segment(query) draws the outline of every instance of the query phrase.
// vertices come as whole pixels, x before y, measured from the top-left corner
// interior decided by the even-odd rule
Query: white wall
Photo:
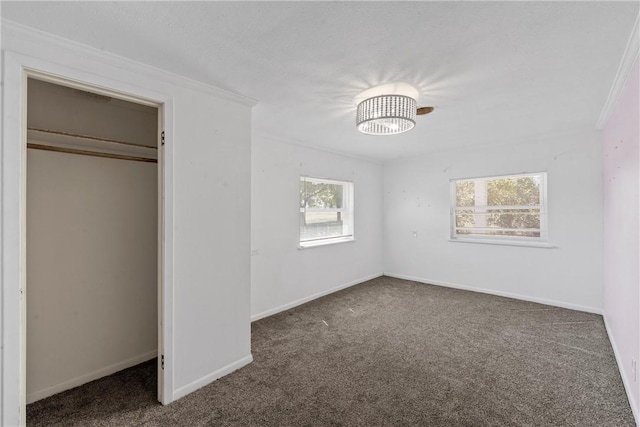
[[[27,402],[30,403],[155,357],[157,353],[157,166],[153,164],[33,150],[28,150],[27,221]]]
[[[164,250],[166,262],[163,268],[166,302],[163,309],[166,325],[163,335],[165,347],[165,403],[178,398],[250,362],[250,154],[251,132],[250,100],[97,50],[2,21],[3,66],[2,167],[2,376],[2,425],[17,425],[20,421],[21,336],[20,331],[21,304],[20,288],[23,277],[21,250],[25,242],[21,228],[21,208],[24,198],[22,173],[25,159],[20,146],[26,124],[21,116],[24,85],[22,70],[26,68],[40,70],[163,103],[167,142],[165,148]]]
[[[330,292],[380,275],[382,271],[382,237],[381,166],[373,162],[311,149],[255,135],[252,144],[252,209],[251,222],[253,255],[251,259],[251,311],[253,319],[264,317]],[[303,249],[298,249],[299,235],[299,179],[301,175],[350,181],[354,183],[355,241]]]
[[[175,126],[181,136],[175,135],[174,226],[175,233],[174,254],[174,305],[175,397],[180,397],[251,361],[250,336],[250,285],[251,121],[249,108],[194,90],[175,95]]]
[[[435,284],[455,286],[597,312],[602,311],[602,173],[599,134],[591,130],[525,141],[520,144],[444,152],[421,157],[390,162],[384,166],[384,223],[385,273]],[[450,224],[449,179],[538,171],[548,171],[549,237],[554,249],[453,242],[448,241]],[[412,237],[413,230],[418,232],[417,238]]]
[[[640,405],[640,380],[636,369],[634,373],[632,362],[640,360],[640,241],[639,237],[640,223],[640,111],[639,107],[640,79],[639,64],[637,58],[631,73],[603,132],[604,200],[604,316],[622,376],[636,420],[638,420]]]

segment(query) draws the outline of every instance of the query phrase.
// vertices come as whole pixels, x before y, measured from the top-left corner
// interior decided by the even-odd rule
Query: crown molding
[[[637,17],[621,61],[607,99],[596,123],[596,129],[600,130],[604,129],[608,120],[614,109],[618,99],[625,86],[629,76],[639,55],[640,49],[640,40],[639,27],[640,13]]]
[[[203,82],[180,75],[143,63],[66,38],[39,30],[10,20],[2,19],[0,23],[3,39],[7,36],[13,37],[20,42],[28,41],[43,46],[52,45],[58,48],[70,51],[77,55],[104,63],[123,68],[136,68],[168,83],[198,91],[207,93],[219,98],[249,107],[255,106],[258,101],[249,97],[219,88]],[[3,40],[2,49],[6,48],[7,43]]]

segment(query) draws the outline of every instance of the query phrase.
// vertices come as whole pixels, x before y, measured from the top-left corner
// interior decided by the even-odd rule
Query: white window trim
[[[547,174],[546,170],[538,172],[532,172],[515,174],[495,175],[476,177],[450,179],[450,227],[449,242],[472,243],[491,244],[515,246],[524,246],[542,248],[556,248],[548,240],[548,229]],[[540,193],[540,209],[542,214],[540,217],[540,237],[498,236],[480,236],[456,235],[455,216],[457,211],[466,207],[456,207],[456,183],[460,181],[470,181],[476,179],[483,179],[496,178],[505,179],[512,178],[525,177],[528,176],[541,176]],[[507,206],[501,207],[485,206],[489,209],[494,208],[516,208],[516,206]],[[527,208],[524,205],[517,208]]]
[[[510,241],[506,240],[502,241],[490,240],[482,238],[449,238],[448,241],[455,243],[464,243],[487,244],[493,245],[514,246],[526,247],[539,248],[547,248],[549,249],[556,248],[558,247],[548,242],[534,241],[530,241],[514,240]]]
[[[335,244],[346,243],[355,241],[355,237],[351,236],[345,237],[338,237],[323,239],[304,242],[299,242],[298,249],[307,249],[315,247],[324,246]]]
[[[354,213],[355,197],[354,186],[353,181],[314,177],[315,176],[300,175],[299,181],[303,179],[320,183],[344,185],[347,184],[345,188],[347,192],[345,196],[344,205],[342,208],[308,208],[306,212],[342,212],[349,218],[351,231],[350,235],[345,235],[305,241],[301,241],[300,230],[298,234],[298,249],[304,249],[342,243],[351,242],[355,241],[355,217]],[[300,208],[301,213],[304,208]],[[297,228],[300,229],[300,223]]]

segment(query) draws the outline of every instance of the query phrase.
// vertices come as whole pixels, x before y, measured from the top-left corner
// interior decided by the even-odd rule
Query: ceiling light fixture
[[[402,133],[412,129],[415,125],[416,111],[416,100],[409,96],[397,94],[390,94],[388,95],[380,95],[368,98],[359,103],[357,107],[356,124],[359,131],[366,134],[375,135],[390,135]]]

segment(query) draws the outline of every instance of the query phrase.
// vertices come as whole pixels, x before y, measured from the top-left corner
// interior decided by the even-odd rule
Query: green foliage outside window
[[[456,230],[456,234],[479,235],[501,235],[525,237],[540,237],[541,215],[540,202],[541,192],[539,175],[533,176],[522,176],[465,180],[458,181],[455,185],[456,208],[455,222],[456,228],[464,228]],[[470,209],[458,209],[467,207]]]
[[[324,183],[318,183],[305,180],[300,180],[300,208],[342,208],[343,198],[343,185]]]
[[[312,178],[301,177],[300,182],[300,241],[304,242],[351,235],[352,226],[346,211],[349,197],[349,183]]]

